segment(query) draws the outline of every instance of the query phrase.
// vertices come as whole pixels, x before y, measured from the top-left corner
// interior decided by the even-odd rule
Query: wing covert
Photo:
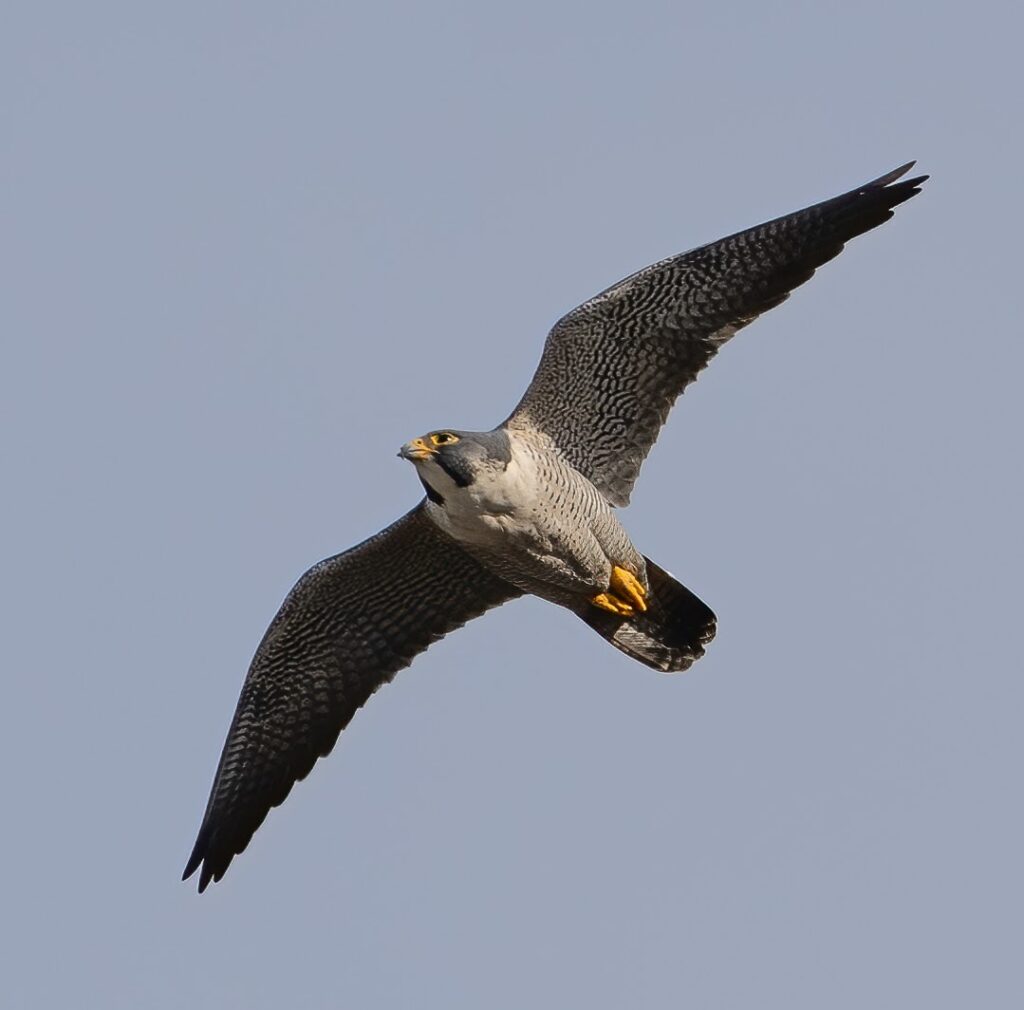
[[[568,313],[550,331],[535,377],[505,426],[543,431],[578,470],[588,477],[614,506],[626,505],[640,468],[678,396],[735,332],[787,298],[791,290],[810,279],[816,268],[838,255],[846,241],[883,223],[893,215],[893,208],[916,194],[927,175],[896,183],[913,166],[912,162],[850,192],[644,268]]]
[[[202,865],[198,890],[221,878],[235,855],[242,852],[270,809],[284,801],[294,783],[307,775],[319,757],[329,754],[341,731],[373,692],[433,642],[491,608],[521,594],[469,556],[425,515],[423,503],[390,526],[353,549],[323,561],[305,573],[288,595],[260,643],[246,677],[218,767],[205,815],[183,879]]]

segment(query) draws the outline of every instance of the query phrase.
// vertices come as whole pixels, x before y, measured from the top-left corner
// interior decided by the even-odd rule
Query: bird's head
[[[473,485],[482,476],[506,468],[511,458],[510,445],[507,434],[501,428],[488,432],[472,432],[443,429],[431,432],[407,443],[399,450],[399,456],[413,463],[430,499],[437,504],[443,504],[445,496],[455,491]]]

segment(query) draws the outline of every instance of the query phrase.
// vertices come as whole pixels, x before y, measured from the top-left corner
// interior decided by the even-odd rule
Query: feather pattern
[[[913,166],[912,162],[850,192],[647,267],[602,292],[563,317],[550,331],[536,374],[519,405],[505,423],[509,430],[537,429],[547,435],[566,458],[616,506],[626,505],[641,467],[675,401],[729,338],[764,312],[780,304],[821,265],[838,255],[846,242],[891,218],[892,208],[914,196],[927,176],[896,182]]]
[[[202,865],[198,890],[221,878],[235,855],[242,852],[270,809],[284,801],[296,781],[305,778],[317,760],[331,752],[340,732],[369,697],[432,643],[487,610],[520,595],[520,591],[483,567],[426,517],[422,503],[398,521],[353,549],[321,562],[306,572],[288,595],[258,647],[245,680],[212,787],[207,809],[183,879]]]
[[[645,268],[570,312],[551,329],[537,372],[521,402],[502,427],[491,432],[437,432],[408,444],[399,453],[415,463],[429,499],[368,541],[311,568],[292,589],[256,651],[240,696],[185,878],[199,870],[199,890],[222,877],[235,855],[243,851],[266,816],[335,744],[339,734],[368,697],[433,642],[491,608],[528,591],[575,612],[614,647],[652,668],[669,673],[688,669],[716,633],[716,616],[702,601],[634,547],[612,509],[627,503],[637,475],[676,398],[738,330],[784,300],[851,239],[891,218],[894,207],[916,194],[925,176],[899,182],[913,163],[840,196]],[[598,607],[594,592],[609,589],[613,566],[631,572],[647,603],[632,612]]]

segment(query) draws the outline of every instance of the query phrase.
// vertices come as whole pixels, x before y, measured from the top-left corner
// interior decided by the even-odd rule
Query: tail
[[[716,616],[702,601],[657,565],[645,558],[650,589],[647,611],[628,617],[622,617],[588,604],[577,612],[581,618],[616,648],[648,666],[665,673],[682,672],[704,655],[705,647],[714,637],[716,630]]]

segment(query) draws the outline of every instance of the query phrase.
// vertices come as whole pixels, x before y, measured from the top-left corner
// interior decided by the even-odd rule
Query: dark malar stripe
[[[434,458],[437,463],[451,478],[458,487],[468,487],[473,481],[472,473],[459,458],[446,457],[445,453],[441,452]]]

